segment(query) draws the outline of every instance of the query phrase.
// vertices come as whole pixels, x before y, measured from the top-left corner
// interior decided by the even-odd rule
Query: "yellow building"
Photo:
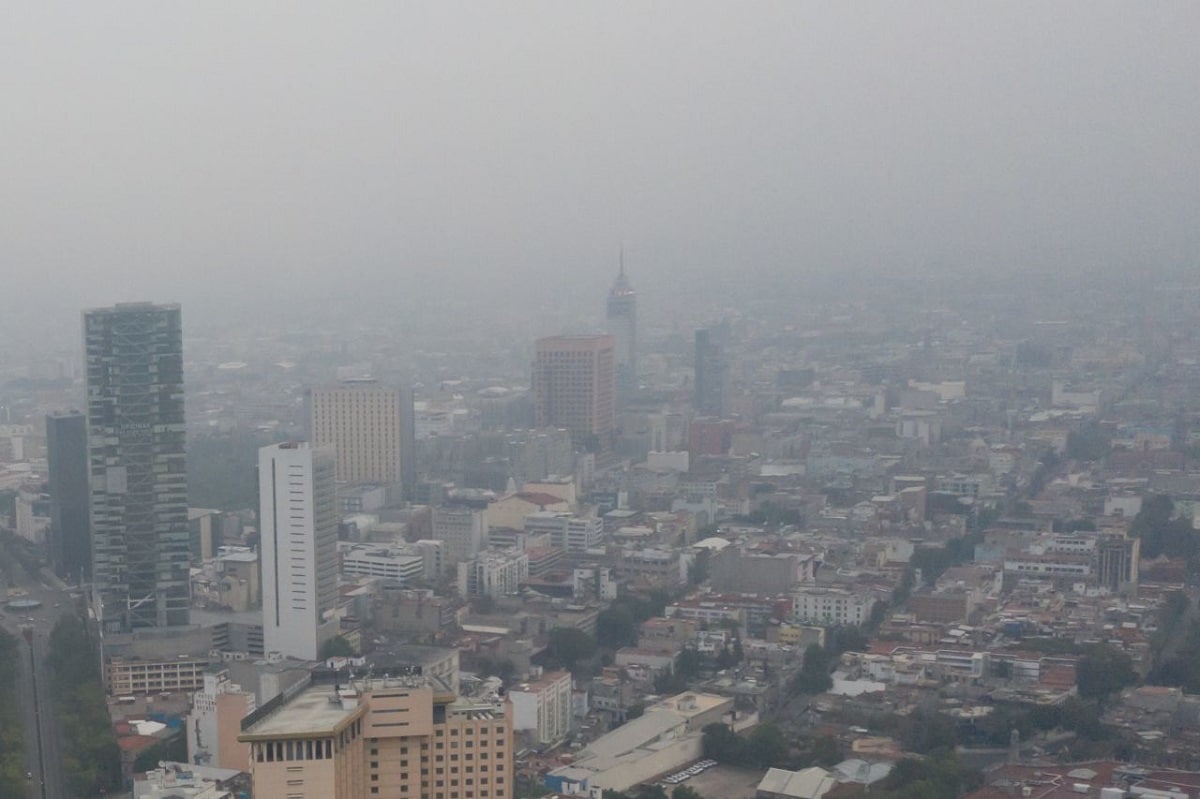
[[[343,684],[311,684],[272,710],[269,706],[248,719],[240,740],[252,743],[251,769],[255,796],[288,799],[511,799],[513,724],[508,703],[493,696],[478,698],[459,697],[437,678],[403,677],[356,680]]]
[[[336,454],[336,479],[341,482],[395,485],[410,477],[414,463],[412,423],[412,397],[406,389],[382,384],[370,379],[345,380],[337,385],[314,388],[311,395],[311,434],[313,447],[331,447]]]

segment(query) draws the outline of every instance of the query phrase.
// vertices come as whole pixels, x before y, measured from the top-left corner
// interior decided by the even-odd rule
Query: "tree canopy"
[[[325,642],[322,646],[318,657],[323,660],[328,658],[339,657],[351,657],[356,654],[353,648],[347,640],[342,635],[336,635]]]
[[[18,659],[22,651],[15,637],[0,629],[0,796],[22,796],[26,791],[24,776],[24,754],[25,736],[18,710],[17,689]]]
[[[121,786],[120,755],[108,710],[100,673],[99,656],[97,649],[82,619],[74,615],[65,615],[58,620],[50,635],[47,662],[51,671],[51,691],[63,739],[63,763],[68,790],[74,795],[91,796],[117,790]]]
[[[793,675],[788,685],[788,691],[791,695],[810,694],[819,694],[829,690],[833,685],[830,671],[833,658],[825,649],[816,644],[811,644],[805,651],[803,667]]]
[[[719,723],[706,726],[703,730],[703,750],[705,757],[724,763],[756,769],[785,765],[789,747],[778,727],[770,723],[764,723],[755,727],[747,737],[740,737],[727,726]]]
[[[1140,511],[1134,518],[1130,526],[1130,535],[1141,539],[1141,557],[1152,558],[1162,555],[1172,558],[1183,558],[1194,564],[1200,557],[1200,544],[1190,518],[1174,518],[1176,508],[1168,495],[1158,494],[1145,500]]]
[[[546,652],[548,657],[558,666],[575,672],[584,661],[589,660],[596,653],[597,647],[596,640],[586,632],[577,628],[555,627],[549,632],[549,639]]]
[[[1137,681],[1137,675],[1127,654],[1106,645],[1100,645],[1089,648],[1076,664],[1076,684],[1079,697],[1086,699],[1102,699]]]

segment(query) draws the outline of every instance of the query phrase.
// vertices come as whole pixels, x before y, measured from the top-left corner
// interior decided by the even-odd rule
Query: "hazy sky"
[[[348,302],[418,291],[436,271],[550,285],[582,280],[606,288],[622,241],[635,284],[644,287],[724,270],[738,275],[917,269],[1200,268],[1200,3],[1008,2],[573,2],[235,2],[0,3],[0,77],[3,99],[0,156],[0,293],[18,286],[24,310],[48,295],[71,307],[142,298],[184,301],[248,292],[260,299],[335,293]]]

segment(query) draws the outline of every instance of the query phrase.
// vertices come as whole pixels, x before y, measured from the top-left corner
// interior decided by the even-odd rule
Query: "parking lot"
[[[765,772],[738,768],[724,765],[718,765],[704,771],[680,784],[694,789],[708,799],[753,799],[757,786]],[[669,793],[673,786],[666,786]]]

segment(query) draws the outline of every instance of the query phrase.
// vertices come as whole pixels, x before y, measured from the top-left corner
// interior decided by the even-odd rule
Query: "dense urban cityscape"
[[[6,718],[5,794],[56,797],[107,795],[501,799],[547,795],[767,797],[1066,795],[1191,795],[1200,788],[1200,619],[1195,612],[1200,462],[1198,287],[1178,284],[1031,294],[1018,285],[931,292],[936,275],[842,302],[782,295],[742,313],[728,306],[686,326],[658,311],[647,319],[622,252],[610,290],[564,331],[505,349],[468,339],[456,350],[399,357],[385,324],[322,331],[320,348],[285,328],[244,338],[189,335],[186,308],[138,301],[83,312],[79,354],[4,363],[0,435],[4,508],[4,680],[19,712]]]
[[[1200,72],[1198,3],[695,0],[124,3],[0,3],[0,74],[5,75],[0,223],[0,799],[1200,799]]]

